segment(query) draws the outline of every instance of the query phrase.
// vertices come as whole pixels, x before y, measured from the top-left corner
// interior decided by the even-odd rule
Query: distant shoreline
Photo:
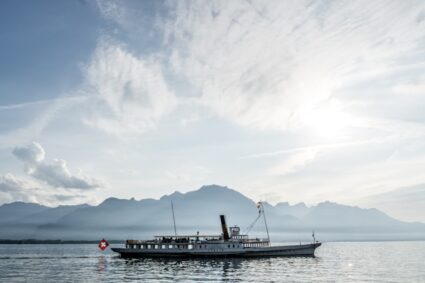
[[[97,240],[61,240],[57,239],[49,240],[26,239],[19,240],[5,239],[0,239],[0,244],[97,244],[99,243],[101,239]],[[118,243],[122,243],[125,241],[121,240],[108,240],[109,243],[114,244]]]

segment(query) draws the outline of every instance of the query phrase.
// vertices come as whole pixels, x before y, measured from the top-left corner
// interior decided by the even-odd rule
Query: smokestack
[[[221,224],[223,233],[224,240],[226,241],[230,239],[227,226],[226,224],[225,215],[220,215]]]

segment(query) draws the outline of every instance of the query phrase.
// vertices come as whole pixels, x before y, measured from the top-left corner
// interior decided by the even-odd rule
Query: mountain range
[[[219,214],[226,214],[228,225],[239,225],[243,233],[257,217],[259,213],[255,202],[237,191],[219,185],[209,185],[187,193],[175,192],[157,199],[141,199],[143,200],[108,198],[97,206],[79,205],[48,207],[32,203],[16,202],[0,206],[0,239],[37,239],[90,240],[102,238],[116,239],[137,238],[149,238],[155,234],[174,234],[171,205],[172,200],[174,208],[177,230],[179,234],[195,233],[199,231],[203,234],[220,234]],[[397,220],[376,209],[365,209],[326,201],[309,207],[302,203],[291,205],[285,202],[274,205],[263,203],[272,238],[281,241],[309,240],[312,230],[321,240],[383,240],[406,239],[425,239],[425,223],[408,223]],[[261,237],[265,236],[264,219],[260,217],[250,234]]]

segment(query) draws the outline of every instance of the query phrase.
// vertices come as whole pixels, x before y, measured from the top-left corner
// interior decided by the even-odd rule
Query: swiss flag
[[[105,239],[103,239],[99,242],[98,246],[102,251],[106,250],[108,248],[109,244]]]

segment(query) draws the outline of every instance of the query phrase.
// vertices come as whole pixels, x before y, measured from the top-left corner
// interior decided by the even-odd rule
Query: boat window
[[[193,247],[193,245],[189,244],[188,247],[188,249],[192,249]]]
[[[235,248],[235,247],[234,243],[232,247]]]
[[[165,249],[166,247],[166,245],[162,245],[162,249]]]
[[[228,245],[228,248],[230,248],[230,245]]]
[[[173,245],[169,245],[169,248],[172,249],[173,247]]]

